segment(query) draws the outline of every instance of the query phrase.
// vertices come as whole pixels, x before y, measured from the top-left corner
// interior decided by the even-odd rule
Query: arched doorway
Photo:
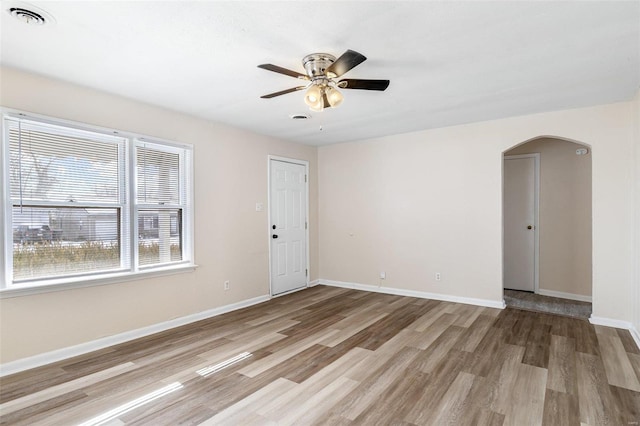
[[[591,149],[586,145],[558,137],[538,137],[517,145],[503,153],[503,285],[507,305],[584,317],[588,317],[591,311],[592,281]]]

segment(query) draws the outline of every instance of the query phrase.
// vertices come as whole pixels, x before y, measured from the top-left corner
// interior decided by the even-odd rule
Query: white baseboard
[[[560,298],[579,301],[587,302],[592,303],[592,296],[581,295],[575,294],[543,289],[539,289],[536,293],[545,296]]]
[[[411,290],[387,287],[381,287],[370,285],[330,280],[322,279],[318,279],[318,284],[322,284],[330,286],[346,288],[395,295],[437,300],[488,307],[502,309],[506,307],[504,300],[500,301],[496,301],[484,299],[469,298],[457,296],[435,293],[424,292]]]
[[[308,287],[313,287],[320,284],[320,280],[316,279],[317,280],[314,280],[310,282],[309,283]]]
[[[77,345],[52,351],[13,361],[0,365],[0,377],[16,373],[73,357],[146,336],[229,312],[264,302],[270,300],[270,296],[266,295],[254,298],[174,319],[168,321],[102,338]]]
[[[592,314],[589,319],[589,321],[591,324],[617,328],[632,330],[632,325],[630,322],[595,316]]]

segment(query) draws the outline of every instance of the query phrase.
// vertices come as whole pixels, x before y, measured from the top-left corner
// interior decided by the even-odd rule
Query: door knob
[[[276,234],[272,235],[273,240],[274,239],[277,239],[279,237],[277,236],[279,235]]]
[[[529,230],[533,229],[532,225],[528,225],[527,228]]]

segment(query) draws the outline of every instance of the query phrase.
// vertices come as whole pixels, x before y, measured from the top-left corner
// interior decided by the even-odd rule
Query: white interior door
[[[270,159],[270,253],[271,293],[275,295],[298,289],[307,285],[307,194],[306,171],[305,165]]]
[[[503,274],[504,288],[536,292],[537,269],[536,253],[537,213],[537,171],[538,159],[537,154],[517,156],[508,156],[504,158],[503,209],[504,236],[503,247],[503,261],[504,269]]]

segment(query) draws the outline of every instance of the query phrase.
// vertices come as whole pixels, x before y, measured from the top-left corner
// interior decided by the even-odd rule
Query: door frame
[[[502,227],[502,254],[503,258],[502,269],[502,284],[503,294],[505,289],[504,284],[504,161],[511,159],[534,158],[534,243],[534,293],[539,295],[539,210],[540,176],[540,153],[530,153],[532,154],[509,155],[502,155]]]
[[[267,222],[268,257],[269,273],[269,290],[271,298],[289,294],[309,287],[311,271],[310,263],[309,242],[309,230],[310,226],[309,211],[309,161],[273,155],[267,155],[267,171],[268,175],[267,184]],[[307,271],[306,278],[306,285],[303,287],[275,295],[273,294],[272,277],[272,265],[271,222],[271,208],[272,204],[271,195],[271,161],[279,161],[304,166],[306,179],[305,185],[306,197],[305,209],[306,227],[305,231],[306,247],[306,267]]]

